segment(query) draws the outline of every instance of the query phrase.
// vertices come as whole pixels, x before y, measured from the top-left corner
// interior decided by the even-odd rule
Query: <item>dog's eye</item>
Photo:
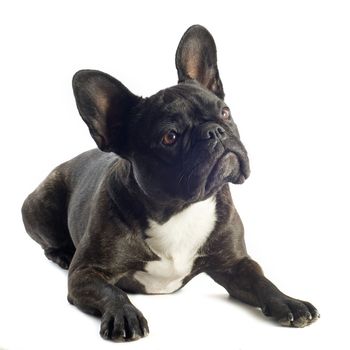
[[[230,118],[230,111],[228,107],[224,107],[221,112],[221,115],[222,119],[227,120]]]
[[[178,134],[173,130],[170,130],[163,135],[162,139],[162,143],[167,146],[172,145],[176,142]]]

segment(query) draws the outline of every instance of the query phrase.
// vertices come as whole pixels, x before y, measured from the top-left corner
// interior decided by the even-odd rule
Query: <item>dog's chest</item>
[[[146,264],[144,271],[138,271],[134,274],[134,278],[144,286],[147,293],[152,294],[169,293],[173,292],[181,287],[183,279],[191,272],[194,261],[198,255],[198,251],[205,242],[214,228],[216,220],[216,205],[215,196],[204,201],[193,204],[181,212],[173,216],[165,224],[159,224],[154,221],[149,220],[149,228],[146,233],[148,238],[146,242],[150,248],[160,259]]]

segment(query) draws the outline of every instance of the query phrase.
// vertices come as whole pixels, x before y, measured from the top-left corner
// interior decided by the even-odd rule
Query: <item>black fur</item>
[[[149,219],[162,223],[192,204],[215,196],[217,221],[213,230],[202,247],[189,275],[183,279],[182,286],[197,274],[204,272],[226,288],[231,296],[263,309],[264,313],[275,318],[285,325],[303,327],[318,318],[318,312],[312,305],[286,296],[265,278],[259,265],[249,258],[245,247],[243,226],[231,198],[228,182],[241,183],[249,176],[249,160],[235,124],[223,99],[224,93],[217,66],[215,42],[209,32],[201,26],[192,26],[181,39],[176,55],[179,84],[163,90],[148,98],[141,98],[134,95],[117,80],[102,72],[90,70],[79,71],[73,78],[73,87],[78,109],[90,132],[100,150],[88,151],[57,167],[25,201],[22,209],[24,224],[29,235],[42,246],[47,257],[69,271],[69,301],[86,312],[101,316],[101,336],[107,339],[118,340],[138,339],[148,334],[147,321],[128,299],[126,292],[146,293],[145,287],[133,278],[134,271],[143,271],[147,262],[160,259],[145,242]],[[164,137],[170,130],[178,137],[173,145],[165,144]]]

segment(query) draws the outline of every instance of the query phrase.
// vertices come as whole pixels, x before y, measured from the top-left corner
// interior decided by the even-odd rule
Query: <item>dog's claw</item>
[[[262,307],[262,311],[264,315],[268,317],[271,316],[271,315],[268,309],[267,305],[265,305]]]
[[[318,312],[313,305],[308,302],[303,301],[295,299],[288,297],[283,296],[279,298],[277,297],[271,302],[267,303],[266,308],[271,311],[271,316],[275,318],[283,326],[301,328],[309,325],[316,321],[320,317]]]
[[[126,304],[122,306],[107,312],[102,316],[101,327],[101,336],[105,339],[116,341],[131,341],[139,339],[146,335],[144,331],[143,332],[144,324],[141,324],[139,319],[138,319],[137,315],[141,315],[140,311],[136,309],[132,304]],[[147,322],[142,315],[143,322]]]
[[[144,328],[143,327],[143,332],[144,336],[148,336],[149,332],[148,329]]]

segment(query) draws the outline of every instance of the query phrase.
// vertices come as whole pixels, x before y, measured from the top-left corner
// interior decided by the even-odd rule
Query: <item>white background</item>
[[[178,1],[174,2],[158,1],[84,1],[3,1],[0,6],[1,171],[0,320],[0,349],[110,349],[115,348],[140,349],[258,349],[302,349],[323,347],[342,349],[349,348],[348,324],[349,304],[349,198],[350,38],[349,3],[345,1]],[[226,98],[250,155],[252,175],[243,186],[232,186],[233,197],[246,227],[246,240],[249,252],[262,266],[267,276],[289,295],[311,301],[322,313],[319,322],[304,329],[290,329],[277,326],[255,309],[230,300],[225,291],[205,276],[199,276],[177,294],[164,296],[130,296],[132,300],[148,319],[151,333],[147,338],[134,343],[116,344],[104,341],[99,335],[99,320],[84,314],[66,302],[67,274],[45,258],[40,247],[25,234],[19,210],[24,199],[56,165],[95,145],[77,112],[71,89],[71,77],[78,69],[91,68],[106,71],[120,80],[134,93],[146,96],[177,82],[174,55],[180,37],[189,26],[197,23],[207,26],[217,42],[219,66],[226,93]]]

